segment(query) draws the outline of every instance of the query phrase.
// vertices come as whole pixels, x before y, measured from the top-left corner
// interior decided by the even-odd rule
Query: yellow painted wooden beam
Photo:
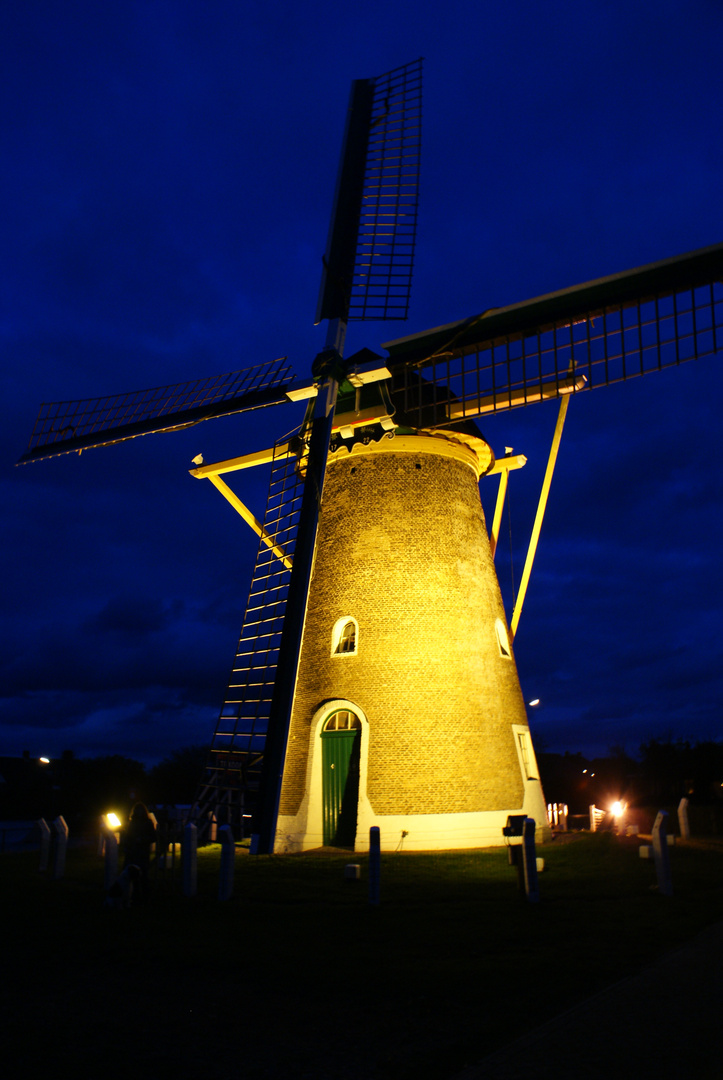
[[[527,460],[524,455],[513,455],[510,448],[506,448],[508,452],[504,457],[496,460],[494,465],[486,475],[498,474],[500,479],[490,538],[490,545],[492,557],[494,560],[499,535],[510,470],[518,469],[524,466]]]
[[[212,464],[205,464],[189,471],[195,478],[210,478],[214,475],[246,469],[290,457],[294,452],[288,443],[278,448],[275,456],[273,447],[265,450],[255,452]]]
[[[554,434],[531,537],[519,590],[510,625],[510,633],[513,640],[516,633],[536,551],[560,443],[570,397],[566,395],[561,398],[559,411]]]
[[[284,552],[283,548],[276,544],[272,536],[267,531],[262,524],[219,476],[213,473],[208,473],[207,477],[261,539],[264,544],[280,559],[287,568],[292,568],[292,559]]]
[[[520,454],[518,455],[506,455],[505,457],[496,459],[494,464],[490,470],[484,476],[490,476],[498,474],[507,473],[510,471],[522,468],[527,462],[526,456]]]
[[[493,560],[495,556],[504,505],[507,489],[510,469],[522,467],[526,462],[526,458],[522,455],[512,455],[512,448],[506,448],[506,454],[504,458],[496,459],[494,467],[485,475],[498,474],[500,478],[490,538],[490,547]]]
[[[509,470],[500,470],[500,479],[496,502],[490,539],[490,547],[493,561],[495,557],[502,515],[508,484]]]

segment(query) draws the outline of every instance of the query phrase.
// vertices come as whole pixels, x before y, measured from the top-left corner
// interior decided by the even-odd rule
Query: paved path
[[[584,1001],[464,1071],[457,1080],[565,1080],[643,1080],[648,1077],[705,1080],[723,1078],[723,922],[710,927],[686,945],[665,956],[639,974],[626,979]]]

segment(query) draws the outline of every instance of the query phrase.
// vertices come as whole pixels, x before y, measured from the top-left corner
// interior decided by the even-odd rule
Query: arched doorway
[[[339,709],[328,717],[321,732],[322,754],[322,792],[323,842],[325,846],[347,847],[353,849],[356,835],[359,782],[361,723],[359,717],[349,709]]]

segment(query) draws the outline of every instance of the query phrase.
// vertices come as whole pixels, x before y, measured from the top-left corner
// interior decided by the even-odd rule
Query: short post
[[[370,827],[369,851],[369,905],[378,906],[380,901],[380,828],[376,826]]]
[[[197,894],[197,828],[195,824],[188,822],[183,831],[182,856],[182,891],[185,896],[192,897]]]
[[[667,839],[668,835],[668,812],[660,810],[656,817],[652,833],[653,851],[659,892],[666,896],[672,896],[672,883],[669,852]]]
[[[48,868],[51,834],[50,829],[45,819],[41,818],[37,823],[40,831],[40,855],[39,872],[46,872]]]
[[[223,825],[217,829],[217,835],[222,847],[218,898],[220,902],[230,899],[233,891],[235,852],[235,843],[232,828],[228,825]]]
[[[535,847],[535,830],[536,824],[534,819],[528,817],[524,820],[522,847],[524,874],[524,881],[526,897],[529,902],[539,902],[539,897],[537,863]]]
[[[107,893],[118,878],[118,842],[116,834],[109,828],[103,826],[104,844],[105,853],[104,856],[104,888]]]
[[[690,839],[690,830],[688,812],[689,800],[685,797],[680,800],[678,808],[678,816],[681,839],[686,841]]]
[[[65,869],[68,835],[68,827],[62,816],[58,816],[52,824],[56,834],[56,841],[53,856],[53,879],[58,880],[64,876]]]

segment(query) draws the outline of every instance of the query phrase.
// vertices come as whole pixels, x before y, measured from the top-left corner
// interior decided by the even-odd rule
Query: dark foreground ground
[[[698,1080],[712,1080],[721,1076],[723,983],[723,921],[702,931],[691,941],[644,968],[639,974],[626,978],[540,1026],[465,1071],[457,1080],[519,1080],[533,1076],[538,1080],[549,1080],[572,1077],[584,1080],[618,1077],[650,1077],[667,1078],[694,1077]]]
[[[343,852],[254,858],[238,853],[233,899],[221,904],[216,898],[219,849],[199,851],[199,896],[183,898],[178,873],[158,874],[150,903],[122,912],[104,908],[101,860],[89,849],[70,850],[64,881],[38,874],[35,853],[2,855],[2,1060],[23,1060],[23,1074],[58,1072],[85,1078],[199,1078],[203,1080],[301,1078],[320,1080],[438,1080],[523,1076],[592,1077],[719,1075],[723,892],[723,841],[693,841],[672,851],[674,896],[658,896],[652,864],[639,859],[637,840],[586,834],[541,848],[546,863],[537,906],[520,899],[505,850],[384,856],[380,907],[367,904],[366,859],[361,855],[362,882],[345,882],[342,867],[353,858]]]

